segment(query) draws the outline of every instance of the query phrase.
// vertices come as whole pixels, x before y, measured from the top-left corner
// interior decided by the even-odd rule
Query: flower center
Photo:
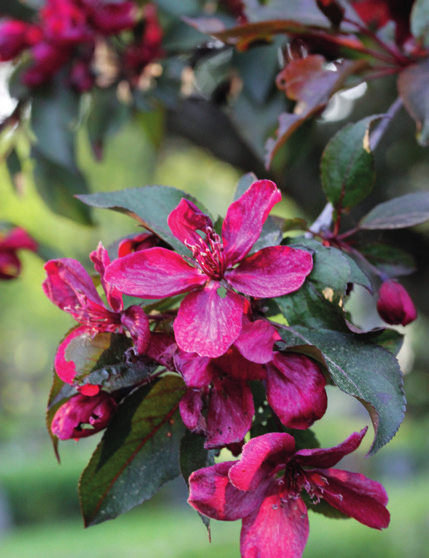
[[[206,235],[206,242],[202,241],[200,245],[186,245],[191,249],[192,253],[200,268],[209,278],[217,280],[222,279],[226,268],[226,258],[224,253],[224,249],[221,237],[210,227],[207,227],[205,231]]]

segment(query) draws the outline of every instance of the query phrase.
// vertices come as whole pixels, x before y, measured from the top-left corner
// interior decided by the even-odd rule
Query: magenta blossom
[[[25,230],[19,227],[16,227],[5,234],[0,231],[0,280],[6,280],[15,279],[19,274],[21,270],[21,263],[17,254],[18,250],[29,250],[34,252],[38,249],[38,245]]]
[[[241,460],[221,463],[195,471],[190,477],[190,490],[189,503],[199,512],[213,519],[229,521],[242,519],[241,542],[241,558],[301,558],[309,533],[307,508],[301,496],[302,491],[306,491],[312,504],[318,504],[322,499],[341,512],[372,528],[380,529],[388,527],[390,516],[386,508],[388,498],[382,485],[360,474],[331,468],[345,456],[358,448],[365,433],[365,429],[358,433],[354,433],[340,445],[327,449],[312,449],[295,451],[295,442],[293,437],[285,433],[269,433],[251,440],[244,446]]]
[[[181,373],[188,388],[180,403],[181,416],[188,429],[206,436],[205,448],[221,447],[242,440],[251,427],[255,411],[249,380],[265,380],[268,402],[283,424],[288,428],[306,429],[325,414],[327,403],[324,376],[316,363],[304,355],[293,353],[282,353],[273,351],[273,345],[279,338],[277,331],[271,324],[262,320],[251,322],[245,317],[241,335],[225,354],[217,358],[201,357],[194,353],[188,353],[178,350],[175,356],[175,366],[177,371]]]
[[[417,318],[417,312],[413,302],[405,288],[400,284],[392,280],[387,280],[382,283],[380,289],[377,304],[377,309],[380,316],[386,323],[393,325],[407,325],[412,322]]]
[[[298,290],[312,269],[312,257],[308,252],[283,246],[277,246],[265,248],[249,256],[249,252],[259,237],[264,223],[272,207],[281,200],[281,195],[275,184],[267,179],[256,182],[236,201],[229,207],[222,228],[221,237],[215,231],[211,219],[199,210],[196,205],[184,198],[169,215],[168,223],[173,234],[191,250],[193,259],[183,257],[173,251],[158,247],[134,253],[114,261],[106,271],[106,280],[126,294],[146,298],[164,298],[188,292],[181,304],[174,325],[177,344],[184,351],[197,353],[202,356],[217,357],[225,353],[240,334],[246,298],[240,294],[260,298],[280,296]],[[204,240],[198,232],[204,233]]]
[[[88,396],[80,394],[75,395],[59,408],[54,417],[51,426],[51,430],[53,434],[62,440],[83,438],[94,434],[105,428],[110,422],[117,409],[117,404],[114,398],[109,394],[105,392],[101,392],[93,396]]]
[[[101,332],[123,332],[128,331],[134,343],[136,352],[142,354],[147,350],[150,340],[149,320],[141,307],[135,305],[123,310],[122,294],[114,287],[105,282],[104,277],[105,268],[111,263],[107,252],[100,243],[99,247],[90,256],[99,275],[110,309],[104,304],[97,291],[91,278],[81,264],[73,259],[66,259],[50,260],[45,266],[47,277],[43,284],[44,291],[48,298],[61,309],[68,313],[83,326],[73,330],[60,345],[57,354],[55,364],[56,370],[61,379],[68,383],[72,383],[76,373],[74,363],[65,360],[65,351],[71,340],[84,333],[91,335]]]

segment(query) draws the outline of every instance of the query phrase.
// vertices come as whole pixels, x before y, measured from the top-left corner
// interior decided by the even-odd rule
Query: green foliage
[[[321,161],[321,175],[322,187],[327,198],[338,212],[345,211],[362,201],[371,191],[375,180],[374,159],[370,148],[369,135],[370,124],[380,116],[370,116],[354,124],[349,124],[339,131],[328,143],[323,153]]]
[[[377,205],[360,221],[359,228],[366,230],[391,229],[399,229],[408,227],[423,223],[429,219],[429,192],[416,192],[407,194]]]
[[[369,343],[358,335],[324,330],[312,330],[299,326],[284,329],[279,332],[287,347],[303,353],[316,359],[328,369],[334,383],[343,391],[357,398],[366,408],[372,420],[375,432],[375,437],[368,455],[373,454],[390,441],[397,431],[404,417],[405,407],[402,374],[396,359],[391,353],[377,345]]]
[[[185,390],[183,381],[176,376],[167,376],[150,386],[145,386],[136,390],[122,402],[113,420],[82,474],[79,487],[80,497],[85,526],[93,525],[118,516],[152,497],[165,482],[174,478],[180,473],[179,462],[180,441],[184,432],[184,427],[178,412],[178,404]]]

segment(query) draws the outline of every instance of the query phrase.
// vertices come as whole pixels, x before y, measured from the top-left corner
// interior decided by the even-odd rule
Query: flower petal
[[[197,269],[191,266],[179,255],[167,249],[158,247],[136,252],[114,260],[106,270],[105,277],[106,281],[117,287],[122,292],[128,295],[151,299],[156,298],[163,298],[186,292],[206,282],[208,277]]]
[[[190,494],[188,503],[201,513],[211,518],[219,520],[233,521],[245,517],[258,508],[263,500],[266,488],[266,484],[261,486],[259,490],[250,492],[244,492],[235,488],[229,481],[228,474],[230,468],[235,462],[233,461],[220,463],[213,466],[201,469],[192,473],[189,479]]]
[[[261,234],[262,227],[269,213],[275,204],[281,201],[281,192],[274,183],[268,180],[260,180],[253,183],[247,191],[236,201],[229,206],[222,228],[222,237],[225,251],[228,263],[231,266],[246,256]]]
[[[84,268],[77,260],[65,258],[64,259],[50,260],[45,265],[45,269],[47,273],[47,277],[42,286],[47,297],[56,305],[61,309],[69,313],[79,321],[87,314],[90,306],[94,306],[102,313],[107,312],[101,299],[97,292],[92,280],[87,272]]]
[[[228,444],[241,441],[251,428],[254,411],[253,399],[250,387],[244,382],[239,382],[227,377],[214,379],[212,389],[210,393],[209,400],[207,417],[206,448],[215,448],[224,446]]]
[[[26,249],[32,251],[37,251],[38,245],[30,235],[23,228],[19,227],[15,227],[5,236],[2,238],[0,235],[0,250],[11,250],[15,251],[21,249]]]
[[[286,433],[267,433],[267,434],[253,438],[245,444],[241,459],[231,469],[229,474],[232,484],[237,488],[244,491],[256,489],[261,480],[274,471],[278,464],[285,464],[293,454],[295,447],[295,442],[293,437]],[[265,463],[269,460],[268,464]]]
[[[266,375],[264,367],[260,364],[247,360],[233,344],[225,354],[213,360],[213,363],[216,368],[219,376],[224,376],[225,374],[229,377],[239,381],[246,381],[261,380],[265,379]]]
[[[21,263],[18,257],[14,251],[8,250],[0,250],[0,280],[5,280],[14,279],[19,276],[21,269]]]
[[[208,390],[197,390],[189,388],[180,401],[179,406],[181,417],[186,427],[193,432],[200,434],[205,434],[206,430],[206,421],[202,413],[205,395]]]
[[[150,335],[149,320],[145,312],[140,306],[132,305],[121,313],[121,322],[129,332],[133,341],[137,354],[145,354],[149,346],[150,340]]]
[[[176,369],[182,376],[187,387],[200,388],[207,386],[211,383],[213,376],[213,366],[209,357],[201,357],[195,353],[187,353],[179,349],[174,356],[174,362]]]
[[[305,476],[313,486],[322,487],[323,493],[322,497],[332,506],[363,524],[376,529],[382,529],[388,527],[390,520],[390,515],[386,507],[388,499],[385,489],[381,484],[368,478],[361,474],[335,469],[305,470]]]
[[[358,433],[356,431],[343,442],[337,446],[330,448],[305,449],[297,451],[295,455],[296,462],[301,465],[307,467],[314,467],[327,468],[332,467],[338,463],[342,458],[356,450],[359,446],[368,428],[368,426]]]
[[[107,251],[100,242],[96,251],[94,251],[90,254],[90,258],[94,265],[95,270],[99,273],[101,283],[106,295],[108,303],[114,312],[118,312],[123,309],[122,294],[119,290],[105,281],[104,276],[106,268],[110,265],[110,258]]]
[[[289,428],[306,429],[323,416],[327,407],[327,398],[325,388],[326,382],[323,374],[316,363],[304,355],[292,353],[274,353],[273,363],[267,365],[267,400],[279,418],[283,425]]]
[[[305,251],[282,246],[265,248],[246,258],[234,269],[225,273],[225,278],[233,288],[248,295],[263,298],[275,297],[290,293],[300,288],[311,271],[313,266],[311,253]]]
[[[207,227],[213,228],[213,224],[210,218],[206,215],[192,202],[186,199],[182,199],[178,206],[168,215],[168,224],[174,236],[180,240],[184,244],[188,247],[193,246],[199,246],[204,250],[205,244],[202,238],[197,231],[206,232]]]
[[[60,344],[57,350],[54,363],[54,367],[57,374],[61,380],[69,384],[73,384],[73,380],[77,373],[75,363],[72,361],[67,361],[65,358],[65,351],[72,340],[86,333],[86,326],[79,326],[71,331]]]
[[[150,344],[146,355],[163,366],[168,370],[172,371],[176,371],[174,363],[174,356],[177,350],[177,346],[175,342],[174,336],[166,333],[156,332],[150,334]]]
[[[268,321],[262,320],[257,320],[253,322],[243,323],[241,334],[234,344],[242,355],[251,362],[263,364],[270,362],[273,357],[273,349],[274,343],[281,338],[275,328]]]
[[[240,546],[242,558],[301,558],[308,538],[309,528],[307,509],[301,498],[293,499],[285,499],[277,492],[266,497],[259,509],[255,510],[254,513],[243,519]]]
[[[232,291],[228,291],[223,299],[217,292],[220,283],[213,282],[201,290],[192,292],[185,297],[180,306],[177,317],[174,323],[174,329],[178,346],[183,350],[189,352],[195,352],[202,356],[217,357],[225,353],[239,335],[242,327],[243,298]]]

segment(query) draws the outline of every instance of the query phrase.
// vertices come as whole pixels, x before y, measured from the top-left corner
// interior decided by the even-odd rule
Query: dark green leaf
[[[189,477],[196,470],[214,465],[214,454],[213,450],[204,449],[205,437],[192,433],[187,430],[180,444],[180,467],[181,473],[187,485],[189,486]],[[210,518],[199,513],[201,519],[208,530],[210,537]]]
[[[351,268],[347,259],[340,250],[332,247],[326,247],[316,240],[304,238],[300,236],[286,242],[288,246],[309,251],[313,254],[313,268],[308,278],[321,291],[327,287],[340,295],[344,294],[347,285],[350,281],[351,273]]]
[[[412,226],[423,223],[429,219],[429,192],[416,192],[401,196],[375,206],[361,221],[359,225],[360,229],[372,230],[385,229],[398,229]]]
[[[91,105],[89,111],[87,123],[88,136],[96,158],[101,160],[103,146],[107,137],[116,133],[125,122],[129,113],[128,107],[118,99],[116,85],[102,89],[94,89],[91,98]]]
[[[34,170],[34,179],[36,187],[41,197],[52,211],[58,214],[88,226],[93,224],[89,208],[75,198],[75,194],[80,194],[88,191],[88,186],[84,176],[77,170],[71,170],[63,166],[58,165],[45,158],[44,156],[33,150]]]
[[[13,148],[9,154],[6,160],[7,169],[9,173],[12,183],[17,191],[19,191],[19,181],[18,177],[21,176],[22,171],[22,167],[20,159],[15,148]]]
[[[80,335],[71,340],[65,351],[65,360],[74,362],[76,369],[76,383],[80,385],[87,384],[100,384],[113,389],[132,384],[132,376],[139,380],[142,373],[145,377],[149,374],[149,370],[129,369],[124,358],[124,352],[132,346],[131,340],[125,335],[103,332],[91,337],[85,334]]]
[[[293,436],[295,440],[295,450],[298,451],[304,449],[309,449],[320,448],[320,444],[315,434],[311,429],[301,430],[284,428],[285,432]]]
[[[362,334],[361,338],[370,341],[379,345],[390,352],[394,355],[397,356],[399,352],[403,345],[404,335],[395,330],[386,328],[387,329],[381,329]]]
[[[70,170],[74,171],[76,167],[75,160],[75,136],[73,130],[77,123],[79,107],[79,96],[68,87],[66,88],[59,77],[53,84],[33,94],[31,114],[31,126],[36,138],[38,151],[48,160]]]
[[[28,6],[24,4],[17,0],[2,0],[1,5],[1,14],[5,16],[10,16],[17,19],[25,21],[30,21],[35,18],[36,12]]]
[[[143,187],[127,189],[122,191],[98,193],[88,195],[76,196],[83,202],[93,207],[109,209],[125,213],[138,220],[148,229],[168,243],[180,254],[190,255],[190,251],[177,239],[173,236],[167,223],[168,216],[177,206],[183,198],[193,201],[208,215],[208,211],[195,198],[180,190],[165,186],[152,185]]]
[[[416,269],[415,263],[413,257],[406,252],[398,248],[388,245],[379,243],[363,246],[360,250],[367,260],[386,275],[392,278],[413,273]]]
[[[180,442],[185,430],[178,411],[179,401],[186,390],[183,381],[176,376],[165,376],[150,389],[146,386],[138,389],[122,402],[115,416],[81,476],[79,489],[82,512],[86,526],[94,525],[122,514],[152,497],[162,485],[180,474],[179,459]]]
[[[322,330],[311,330],[297,326],[280,330],[280,334],[288,347],[299,347],[299,351],[319,360],[329,371],[333,382],[343,391],[357,398],[367,408],[374,426],[375,436],[369,454],[373,454],[383,446],[389,442],[396,433],[403,419],[405,408],[402,375],[396,358],[389,352],[378,345],[367,342],[358,335]]]
[[[338,212],[352,207],[361,201],[371,192],[375,179],[374,161],[369,142],[369,130],[370,124],[381,116],[370,116],[354,124],[349,124],[339,131],[330,141],[323,152],[320,165],[322,186],[327,198]]]
[[[420,145],[424,147],[429,146],[429,105],[427,101],[427,92],[429,88],[429,59],[425,57],[419,63],[408,66],[399,74],[398,81],[398,91],[406,109],[412,118],[416,121],[417,129],[417,139]]]
[[[281,312],[286,319],[289,325],[302,325],[312,329],[324,328],[339,331],[347,331],[344,315],[342,310],[338,305],[331,302],[318,291],[311,282],[307,280],[299,290],[284,296],[275,298],[275,300]]]

